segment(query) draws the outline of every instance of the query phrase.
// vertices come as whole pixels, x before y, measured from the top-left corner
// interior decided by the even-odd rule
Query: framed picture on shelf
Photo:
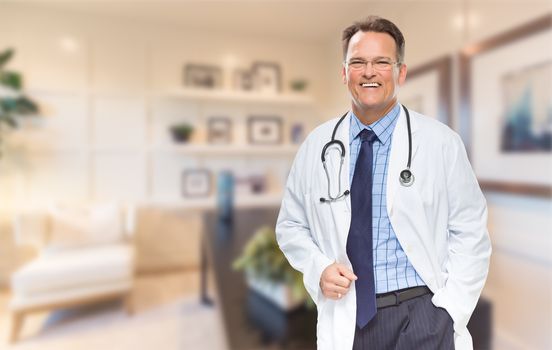
[[[252,116],[248,118],[248,139],[250,144],[262,144],[266,145],[282,143],[282,120],[280,117],[272,116]]]
[[[550,175],[549,161],[552,154],[552,102],[550,98],[552,89],[552,52],[549,48],[552,41],[552,14],[539,19],[487,40],[467,47],[460,53],[460,88],[461,98],[460,131],[470,155],[471,161],[482,188],[488,190],[547,197],[552,196],[552,179]]]
[[[206,197],[210,195],[211,191],[212,183],[211,174],[209,170],[205,169],[187,169],[182,172],[182,194],[186,197]]]
[[[435,118],[451,127],[452,102],[451,94],[452,90],[451,83],[452,72],[451,68],[453,59],[449,56],[445,56],[408,70],[408,75],[405,83],[401,88],[399,92],[400,102],[410,109],[428,116]]]
[[[252,91],[255,86],[254,76],[252,70],[238,69],[234,71],[233,80],[233,86],[235,90],[242,91]]]
[[[262,93],[277,93],[281,92],[282,86],[281,79],[281,69],[278,63],[264,62],[255,62],[252,69],[254,81],[255,90]]]
[[[230,119],[225,117],[212,117],[208,119],[207,126],[208,131],[207,134],[208,143],[213,144],[228,144],[232,142],[232,124]]]
[[[185,85],[194,88],[213,89],[222,88],[222,81],[223,77],[221,68],[217,66],[212,65],[192,64],[187,64],[184,69],[184,77]]]

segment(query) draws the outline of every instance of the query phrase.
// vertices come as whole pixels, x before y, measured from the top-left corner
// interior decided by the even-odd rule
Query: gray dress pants
[[[378,309],[375,317],[362,329],[356,328],[353,346],[353,350],[445,350],[454,349],[453,321],[445,309],[436,307],[431,303],[432,294],[427,294],[406,301],[398,305]]]

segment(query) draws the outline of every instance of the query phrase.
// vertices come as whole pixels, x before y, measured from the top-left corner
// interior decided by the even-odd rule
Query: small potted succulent
[[[246,245],[240,257],[234,261],[233,268],[237,270],[244,270],[246,279],[249,288],[261,295],[284,311],[290,311],[304,304],[308,307],[314,307],[314,304],[304,287],[301,273],[292,268],[281,251],[277,243],[274,228],[265,226],[258,229]]]
[[[305,92],[308,86],[308,81],[304,79],[295,79],[290,82],[290,87],[292,91],[299,92]]]
[[[185,123],[179,123],[181,124],[176,124],[171,126],[170,129],[171,134],[174,141],[179,143],[183,143],[188,142],[192,134],[193,134],[194,128],[191,124]]]

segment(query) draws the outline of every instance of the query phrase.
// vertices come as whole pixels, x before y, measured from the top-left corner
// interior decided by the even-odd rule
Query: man
[[[318,308],[317,343],[319,349],[469,349],[473,347],[466,325],[479,297],[487,275],[491,248],[486,225],[486,205],[458,134],[437,121],[405,109],[397,102],[397,90],[405,81],[407,70],[404,60],[404,36],[392,22],[378,17],[370,17],[349,27],[343,33],[343,82],[347,85],[351,98],[351,109],[339,124],[337,119],[328,121],[314,130],[300,148],[290,172],[276,228],[279,245],[292,266],[303,273],[305,286]],[[324,147],[331,139],[342,142],[343,148],[335,141]]]

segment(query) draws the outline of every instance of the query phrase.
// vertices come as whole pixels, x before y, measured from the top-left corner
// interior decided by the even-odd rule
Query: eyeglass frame
[[[344,61],[343,63],[347,69],[348,68],[350,67],[351,61],[356,61],[354,60],[360,61],[356,63],[363,63],[363,67],[361,68],[351,68],[351,70],[358,71],[363,70],[361,69],[366,69],[368,63],[372,64],[372,68],[378,71],[391,71],[393,66],[399,65],[399,66],[403,64],[402,62],[396,61],[387,61],[387,59],[389,58],[383,57],[377,57],[370,60],[368,60],[360,58],[354,58],[348,61]],[[375,64],[377,60],[385,60],[386,62],[385,63],[389,64],[390,68],[389,69],[385,69],[377,68]]]

